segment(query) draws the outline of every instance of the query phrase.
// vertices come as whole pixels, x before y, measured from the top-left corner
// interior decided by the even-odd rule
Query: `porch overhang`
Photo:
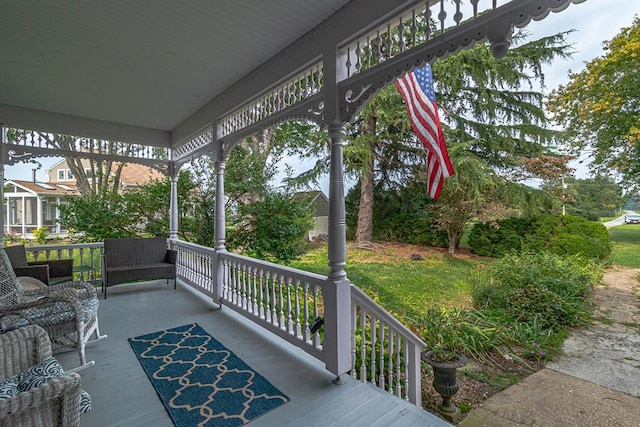
[[[218,120],[274,90],[319,61],[323,61],[321,97],[325,124],[341,118],[340,105],[346,96],[354,96],[353,85],[344,85],[340,91],[335,88],[338,83],[351,79],[356,86],[366,87],[368,78],[381,78],[371,69],[354,78],[345,69],[344,56],[348,45],[395,26],[417,11],[427,12],[442,33],[423,45],[411,47],[412,53],[386,58],[373,68],[401,66],[404,73],[409,57],[417,65],[443,55],[427,53],[436,43],[445,44],[444,55],[479,41],[494,38],[515,25],[521,26],[583,0],[482,0],[470,2],[435,0],[320,0],[310,3],[304,0],[282,0],[211,2],[204,0],[193,0],[187,3],[164,0],[150,5],[143,2],[102,2],[89,4],[78,0],[29,0],[17,2],[2,0],[2,10],[6,25],[0,27],[0,57],[4,58],[0,76],[0,123],[21,128],[176,149],[209,132],[212,136],[181,151],[183,158],[209,149],[202,148],[219,138]],[[300,116],[300,112],[278,112],[283,118]],[[384,70],[386,85],[397,76]]]

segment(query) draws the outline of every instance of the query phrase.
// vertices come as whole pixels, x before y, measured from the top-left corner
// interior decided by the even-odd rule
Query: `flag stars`
[[[431,67],[427,64],[425,67],[418,69],[414,70],[414,75],[419,85],[423,92],[428,97],[431,102],[435,102],[436,100],[434,89],[434,85],[432,75]]]

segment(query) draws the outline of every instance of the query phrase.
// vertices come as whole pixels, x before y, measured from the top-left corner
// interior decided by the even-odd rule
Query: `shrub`
[[[448,238],[446,232],[438,230],[435,219],[435,214],[428,212],[427,206],[434,202],[430,199],[424,197],[424,190],[422,186],[414,183],[399,189],[386,189],[377,187],[374,193],[373,232],[372,238],[376,240],[392,241],[416,244],[423,244],[444,247],[448,247]],[[354,239],[356,234],[360,194],[360,186],[356,185],[350,190],[345,199],[347,235],[347,239]]]
[[[381,218],[376,221],[374,229],[373,238],[381,240],[403,242],[415,244],[423,244],[444,247],[448,244],[447,233],[437,229],[432,218],[424,214],[412,213],[402,213],[386,218]]]
[[[306,249],[306,233],[313,228],[312,205],[306,200],[296,200],[286,194],[271,193],[264,196],[261,200],[248,204],[241,204],[238,209],[239,225],[229,235],[227,241],[227,248],[242,248],[244,252],[250,256],[269,261],[276,261],[287,262],[298,258]]]
[[[47,237],[49,234],[49,230],[46,226],[42,226],[37,228],[33,231],[34,239],[37,244],[44,244],[46,241]]]
[[[542,215],[537,217],[523,218],[511,218],[493,223],[475,223],[469,238],[469,244],[473,253],[485,256],[501,257],[513,251],[546,251],[560,255],[574,255],[579,254],[588,259],[602,259],[610,254],[612,249],[610,238],[607,230],[602,224],[589,221],[581,217],[554,215]]]
[[[610,236],[605,226],[600,223],[587,221],[580,217],[568,216],[562,218],[562,221],[557,230],[557,234],[549,240],[549,249],[558,254],[581,254],[588,258],[597,259],[601,259],[611,254],[612,248]]]
[[[473,253],[478,255],[500,257],[513,250],[519,250],[524,246],[526,230],[529,228],[528,219],[522,218],[510,218],[494,223],[476,223],[473,227],[469,239],[469,245]]]
[[[479,311],[465,311],[458,309],[444,309],[430,309],[409,320],[411,329],[419,335],[428,344],[429,348],[444,348],[457,351],[467,355],[473,356],[481,359],[485,353],[504,343],[503,328],[495,320]]]
[[[492,310],[503,314],[508,321],[537,325],[544,328],[571,326],[582,323],[588,316],[588,298],[592,287],[601,277],[601,271],[594,263],[586,261],[579,257],[567,257],[545,252],[523,252],[518,254],[514,252],[509,254],[490,266],[487,273],[491,279],[475,287],[473,295],[477,307]]]

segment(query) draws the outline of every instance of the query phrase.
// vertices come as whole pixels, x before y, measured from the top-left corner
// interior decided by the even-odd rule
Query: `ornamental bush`
[[[513,251],[519,252],[526,251],[545,251],[560,255],[579,255],[585,258],[601,260],[610,254],[612,249],[609,233],[603,224],[589,221],[581,217],[566,215],[541,215],[536,217],[520,218],[511,218],[491,223],[475,223],[469,238],[469,244],[473,253],[484,256],[501,257]]]
[[[487,276],[492,279],[480,283],[475,287],[473,297],[477,307],[502,313],[501,317],[513,322],[539,325],[543,328],[573,326],[581,323],[588,318],[589,312],[588,297],[594,284],[601,280],[601,270],[597,265],[578,256],[564,256],[547,252],[535,252],[527,251],[519,253],[512,252],[490,266]]]
[[[297,259],[307,249],[306,234],[313,228],[312,207],[308,200],[296,200],[287,194],[275,193],[269,193],[264,195],[262,199],[249,204],[240,204],[238,208],[238,221],[235,229],[230,230],[227,239],[227,249],[240,249],[247,255],[267,261],[286,262]]]

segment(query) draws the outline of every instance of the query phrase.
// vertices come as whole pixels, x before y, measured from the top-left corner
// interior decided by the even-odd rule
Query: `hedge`
[[[501,257],[513,251],[520,252],[527,250],[536,251],[545,251],[560,255],[580,255],[588,259],[602,259],[611,254],[612,247],[608,231],[603,224],[589,221],[582,217],[567,215],[541,215],[536,217],[518,218],[510,218],[492,223],[478,223],[473,226],[469,239],[469,244],[472,252],[481,256]]]

